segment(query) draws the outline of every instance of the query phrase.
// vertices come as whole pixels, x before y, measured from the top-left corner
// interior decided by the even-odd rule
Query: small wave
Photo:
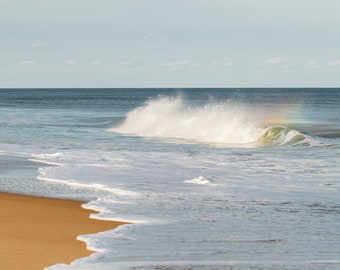
[[[208,179],[202,176],[198,176],[200,177],[189,180],[185,180],[184,183],[200,185],[203,185],[214,186],[217,184],[210,183],[212,182]]]
[[[260,145],[271,146],[282,146],[284,145],[289,146],[304,145],[309,146],[311,142],[311,138],[306,135],[298,131],[294,130],[292,130],[284,126],[271,126],[265,129],[265,130],[256,143]]]

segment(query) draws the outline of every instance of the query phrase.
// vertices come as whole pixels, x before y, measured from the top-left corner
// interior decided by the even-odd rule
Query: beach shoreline
[[[90,214],[98,212],[82,208],[82,206],[85,202],[79,201],[39,197],[4,193],[0,192],[0,224],[1,228],[0,233],[0,261],[1,269],[6,270],[24,269],[29,270],[43,269],[49,266],[60,263],[68,264],[77,259],[91,255],[94,251],[87,249],[85,242],[76,239],[80,235],[91,234],[114,229],[126,223],[120,222],[94,219],[90,218]]]

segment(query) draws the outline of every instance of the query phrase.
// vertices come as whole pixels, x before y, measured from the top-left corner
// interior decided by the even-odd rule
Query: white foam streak
[[[97,183],[87,184],[80,183],[73,180],[69,180],[53,179],[45,177],[41,175],[39,175],[38,177],[37,175],[37,180],[45,181],[50,182],[54,182],[60,184],[62,184],[73,187],[87,188],[95,190],[105,191],[118,196],[136,196],[139,195],[135,192],[114,188],[107,187],[106,185],[101,184]]]
[[[210,183],[212,182],[208,179],[202,176],[200,176],[198,177],[193,179],[187,180],[184,181],[184,183],[190,184],[203,185],[212,186],[216,186],[216,184]]]
[[[61,166],[62,164],[55,161],[55,159],[59,160],[59,158],[61,158],[66,154],[57,152],[58,153],[48,154],[34,154],[30,155],[33,157],[30,159],[29,160],[31,161],[40,163],[44,163],[48,165],[55,166]],[[50,159],[53,159],[53,161],[50,161]]]
[[[35,162],[37,163],[41,163],[51,166],[61,166],[62,164],[60,163],[52,162],[44,160],[39,159],[35,159],[34,157],[34,159],[30,158],[29,161]]]
[[[179,97],[174,98],[164,97],[149,101],[144,105],[130,112],[127,116],[125,121],[119,126],[110,130],[118,133],[139,136],[167,139],[178,139],[208,143],[237,144],[242,144],[255,142],[260,136],[263,129],[257,125],[253,112],[250,111],[241,105],[228,102],[218,103],[209,103],[202,106],[190,107]]]

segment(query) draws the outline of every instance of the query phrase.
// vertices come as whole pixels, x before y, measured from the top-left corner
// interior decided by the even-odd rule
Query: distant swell
[[[120,125],[109,130],[124,135],[128,135],[163,139],[182,140],[203,143],[220,144],[224,144],[236,146],[247,146],[296,144],[306,140],[306,136],[296,131],[281,126],[263,127],[260,123],[264,120],[262,115],[257,115],[255,111],[245,105],[228,102],[210,102],[200,106],[190,106],[180,97],[163,97],[150,100],[142,106],[135,109],[127,114],[125,121]]]

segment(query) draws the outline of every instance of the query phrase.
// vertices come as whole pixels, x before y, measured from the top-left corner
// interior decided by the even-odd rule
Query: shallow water
[[[339,193],[340,173],[339,161],[340,151],[340,90],[336,89],[85,89],[22,89],[4,90],[0,91],[0,151],[1,190],[29,194],[89,200],[85,207],[102,211],[95,218],[115,219],[136,222],[112,231],[81,237],[93,248],[101,252],[88,258],[77,260],[71,266],[57,265],[48,269],[257,269],[338,269],[340,265],[340,197]]]

